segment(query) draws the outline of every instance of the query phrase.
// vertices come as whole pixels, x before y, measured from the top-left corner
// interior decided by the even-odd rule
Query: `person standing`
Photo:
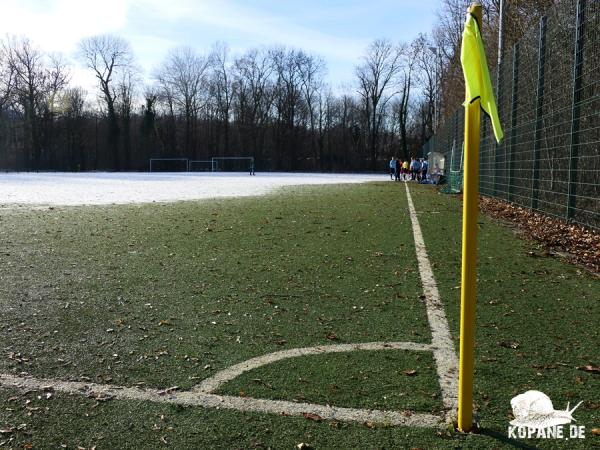
[[[407,181],[407,179],[409,172],[409,164],[408,160],[405,160],[402,165],[402,171],[403,181]]]
[[[411,180],[413,180],[413,181],[417,179],[417,175],[420,169],[420,164],[416,158],[412,157],[414,158],[411,158],[410,168],[411,172]]]
[[[396,158],[395,165],[395,181],[400,181],[400,174],[402,165],[402,161],[398,158]]]
[[[390,179],[393,180],[394,178],[396,167],[396,162],[395,157],[392,157],[389,163],[390,175]]]
[[[421,180],[427,180],[428,165],[428,161],[422,158],[421,161]]]

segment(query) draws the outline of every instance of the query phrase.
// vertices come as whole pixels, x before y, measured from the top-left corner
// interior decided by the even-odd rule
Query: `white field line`
[[[409,412],[372,410],[336,407],[314,404],[219,395],[200,392],[163,390],[90,383],[64,381],[53,379],[43,379],[0,374],[0,386],[7,388],[14,388],[22,390],[42,390],[77,394],[95,398],[156,402],[221,409],[299,416],[308,413],[317,415],[326,420],[333,420],[364,423],[368,421],[396,426],[425,427],[436,427],[440,425],[440,417],[430,414],[422,414]]]
[[[284,359],[309,355],[364,350],[389,350],[432,351],[435,358],[444,406],[447,411],[445,421],[451,420],[456,411],[457,399],[457,360],[444,311],[426,252],[420,228],[408,186],[406,185],[408,203],[413,229],[418,264],[424,292],[428,319],[432,334],[432,344],[406,342],[381,342],[319,346],[285,350],[253,358],[218,372],[189,391],[163,390],[69,381],[0,374],[0,386],[25,390],[47,390],[98,397],[177,404],[211,408],[291,415],[315,414],[326,420],[333,420],[357,422],[371,422],[416,427],[439,427],[443,422],[443,418],[433,414],[334,407],[315,404],[219,395],[212,393],[225,383],[250,370]]]
[[[449,329],[443,305],[441,301],[431,266],[427,254],[422,234],[408,185],[406,182],[406,190],[410,215],[412,224],[418,264],[424,293],[428,319],[432,335],[432,347],[442,394],[444,406],[448,410],[446,420],[451,421],[458,405],[458,361]]]
[[[431,345],[409,342],[374,342],[370,343],[344,344],[289,349],[264,355],[247,360],[223,370],[204,380],[192,390],[195,392],[201,392],[210,393],[214,392],[222,385],[236,378],[245,372],[285,359],[310,355],[329,353],[348,352],[359,350],[399,350],[422,351],[431,351]]]

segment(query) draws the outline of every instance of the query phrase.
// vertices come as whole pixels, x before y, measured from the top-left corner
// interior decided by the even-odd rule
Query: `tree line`
[[[149,158],[183,157],[200,160],[216,156],[253,156],[258,170],[321,171],[385,171],[385,161],[394,155],[404,159],[417,155],[422,145],[442,122],[446,111],[452,112],[461,102],[460,39],[466,2],[458,0],[444,0],[439,10],[437,28],[407,43],[398,43],[385,39],[373,40],[355,68],[355,83],[336,90],[326,82],[327,66],[320,56],[298,49],[280,46],[250,49],[239,55],[233,55],[225,43],[219,42],[204,53],[190,47],[179,47],[171,50],[149,76],[150,82],[144,84],[129,42],[117,35],[99,35],[83,39],[78,46],[77,59],[96,77],[97,89],[89,93],[70,83],[70,66],[63,56],[44,53],[26,37],[8,37],[0,42],[0,168],[7,170],[147,170]],[[486,22],[483,27],[493,41],[498,20],[498,0],[484,1]],[[507,21],[513,28],[524,11],[511,11],[515,18]],[[511,39],[519,33],[508,27]],[[541,11],[540,2],[529,2]]]

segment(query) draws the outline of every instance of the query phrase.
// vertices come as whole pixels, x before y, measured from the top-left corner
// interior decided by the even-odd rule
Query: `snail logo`
[[[573,417],[573,413],[583,402],[579,402],[573,409],[569,410],[569,402],[565,410],[555,410],[551,400],[547,395],[539,391],[531,390],[512,398],[511,405],[515,419],[510,422],[509,433],[509,437],[514,438],[584,438],[585,436],[585,426],[580,426],[570,425],[566,434],[563,425],[569,425],[572,421],[576,421]]]

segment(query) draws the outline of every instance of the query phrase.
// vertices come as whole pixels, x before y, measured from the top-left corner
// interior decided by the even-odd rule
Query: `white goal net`
[[[252,175],[254,174],[254,157],[212,157],[213,165],[213,171],[232,172],[246,172]]]
[[[190,160],[188,164],[188,170],[191,172],[211,172],[215,171],[216,162],[212,160]]]

